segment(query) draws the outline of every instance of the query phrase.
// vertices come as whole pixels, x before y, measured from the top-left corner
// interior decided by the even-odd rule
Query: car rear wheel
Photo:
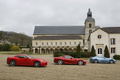
[[[112,64],[115,62],[112,60],[111,59],[109,63]]]
[[[62,65],[63,63],[63,61],[62,60],[58,60],[57,64],[58,62],[58,65]]]
[[[11,66],[15,66],[16,65],[16,61],[15,60],[11,60],[9,65]]]
[[[34,67],[40,67],[40,62],[36,61],[34,63]]]
[[[78,61],[78,65],[83,65],[83,61]]]
[[[94,63],[98,63],[98,60],[96,59],[95,58]]]

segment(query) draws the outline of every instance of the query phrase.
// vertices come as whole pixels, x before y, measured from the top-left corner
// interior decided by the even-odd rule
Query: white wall
[[[108,33],[107,33],[100,29],[97,30],[92,33],[91,32],[90,40],[91,40],[90,44],[92,48],[92,44],[93,45],[96,51],[97,56],[98,55],[101,55],[101,54],[98,54],[98,48],[102,48],[102,56],[103,54],[104,56],[104,50],[106,45],[107,45],[109,49],[109,38]],[[101,35],[101,38],[99,40],[98,35]]]
[[[83,40],[33,40],[32,45],[35,46],[52,46],[50,47],[54,46],[76,46],[80,43],[81,46],[83,46]],[[37,43],[37,44],[36,45],[36,43]],[[42,43],[43,43],[43,44],[42,45]],[[56,44],[57,42],[57,45]],[[61,43],[63,44],[60,44]],[[66,45],[65,44],[66,42]],[[76,44],[75,45],[75,43],[76,43]]]
[[[119,55],[120,55],[120,34],[110,34],[110,39],[113,38],[115,38],[115,45],[111,45],[110,43],[110,50],[112,47],[116,48],[116,53],[115,54],[111,53],[111,49],[110,51],[111,57],[116,54]]]

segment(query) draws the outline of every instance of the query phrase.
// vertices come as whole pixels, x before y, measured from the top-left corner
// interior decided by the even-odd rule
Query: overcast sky
[[[116,27],[120,26],[120,0],[0,0],[0,30],[8,31],[12,31],[20,33],[23,33],[27,35],[32,36],[34,29],[35,26],[55,26],[59,25],[64,26],[74,26],[84,25],[84,22],[87,16],[88,9],[90,8],[92,12],[94,18],[96,22],[96,26],[105,27]]]

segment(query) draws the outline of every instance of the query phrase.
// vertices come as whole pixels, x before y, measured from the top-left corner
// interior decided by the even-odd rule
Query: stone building
[[[91,33],[98,28],[99,28],[99,26],[95,26],[95,20],[96,19],[92,18],[92,13],[89,8],[87,14],[87,18],[86,18],[83,26],[35,26],[34,32],[33,35],[32,45],[33,53],[52,53],[61,51],[64,52],[74,52],[76,51],[76,47],[79,43],[81,47],[84,50],[90,50],[90,42],[89,38]]]
[[[90,44],[92,47],[93,45],[96,51],[96,54],[99,56],[104,55],[105,46],[107,46],[110,54],[110,57],[112,57],[117,54],[118,55],[120,55],[120,27],[102,27],[104,28],[100,28],[92,32],[90,38]]]

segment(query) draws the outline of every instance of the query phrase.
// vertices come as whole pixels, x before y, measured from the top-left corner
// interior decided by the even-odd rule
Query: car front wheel
[[[16,61],[15,60],[11,60],[9,65],[11,66],[15,66],[16,65]]]
[[[98,63],[98,60],[96,59],[95,58],[94,63]]]
[[[58,60],[58,65],[62,65],[63,63],[63,61],[62,60]]]
[[[78,61],[78,65],[83,65],[83,61]]]
[[[40,67],[40,62],[36,61],[34,63],[34,67]]]
[[[110,64],[113,64],[115,62],[112,60],[110,60]]]

